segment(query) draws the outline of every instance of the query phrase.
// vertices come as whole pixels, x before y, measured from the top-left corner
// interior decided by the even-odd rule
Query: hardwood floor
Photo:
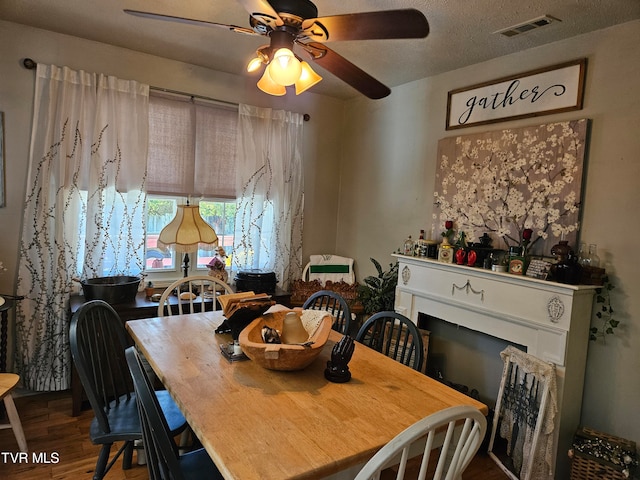
[[[93,417],[92,410],[83,411],[79,417],[71,417],[71,395],[69,391],[26,396],[15,398],[16,407],[21,418],[29,450],[28,462],[13,463],[5,454],[0,457],[0,478],[15,480],[41,480],[45,479],[70,480],[91,479],[100,448],[92,444],[88,437],[89,426]],[[134,453],[133,466],[130,470],[122,470],[120,458],[104,479],[106,480],[148,479],[147,466],[137,466]],[[18,452],[18,447],[13,432],[9,430],[0,430],[0,452]],[[121,444],[116,444],[112,449],[113,456]],[[41,458],[32,458],[40,454]],[[41,463],[33,462],[40,459]]]
[[[90,410],[83,411],[79,417],[71,417],[71,393],[67,391],[18,397],[15,401],[25,432],[29,449],[26,461],[12,462],[11,453],[15,456],[18,449],[12,430],[0,430],[0,479],[23,480],[42,480],[46,479],[65,480],[91,479],[99,451],[99,447],[92,444],[88,436],[88,431],[93,415]],[[507,477],[486,454],[478,454],[463,476],[464,480],[503,480]],[[134,453],[134,464],[130,470],[122,470],[120,458],[106,476],[104,480],[148,479],[147,467],[137,465]],[[112,450],[112,456],[117,450],[118,444]]]

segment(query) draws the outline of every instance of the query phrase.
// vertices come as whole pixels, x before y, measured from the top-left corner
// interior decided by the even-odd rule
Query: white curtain
[[[73,279],[126,274],[139,274],[144,266],[145,179],[148,138],[148,86],[103,75],[39,64],[37,69],[29,168],[19,263],[18,294],[26,296],[18,305],[16,317],[16,368],[27,388],[38,391],[69,389],[71,367],[68,346],[69,319],[67,314],[69,295],[80,286]]]
[[[237,207],[233,257],[234,266],[239,269],[258,269],[275,272],[280,286],[286,290],[292,280],[300,278],[302,271],[302,233],[304,200],[302,155],[303,117],[299,114],[245,105],[239,105],[239,116],[236,181],[237,193]]]

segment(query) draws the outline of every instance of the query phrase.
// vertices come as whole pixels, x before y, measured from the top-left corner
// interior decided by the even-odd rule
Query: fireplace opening
[[[455,324],[449,321],[423,313],[418,314],[418,327],[425,330],[429,331],[429,344],[427,349],[426,372],[429,376],[445,383],[479,400],[493,409],[495,405],[499,389],[504,364],[499,354],[510,344],[526,352],[526,346],[511,343],[499,338]]]

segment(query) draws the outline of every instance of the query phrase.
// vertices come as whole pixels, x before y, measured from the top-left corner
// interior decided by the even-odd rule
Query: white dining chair
[[[388,468],[397,466],[396,480],[404,479],[410,458],[422,455],[418,479],[425,479],[427,474],[433,472],[429,478],[435,480],[460,480],[463,472],[477,452],[484,437],[487,426],[486,417],[474,406],[455,406],[437,412],[420,420],[407,428],[391,440],[374,455],[364,466],[354,480],[378,480],[382,471]],[[432,450],[437,456],[437,462],[434,469],[428,469]],[[440,444],[443,446],[437,451]]]
[[[305,265],[302,275],[302,280],[308,282],[316,280],[320,281],[321,285],[324,287],[327,281],[336,282],[344,282],[348,284],[355,284],[354,259],[352,258],[329,254],[321,254],[319,255],[310,255],[310,261]]]
[[[178,314],[189,313],[194,313],[195,311],[218,310],[217,300],[217,296],[223,294],[230,294],[234,293],[229,285],[214,277],[206,275],[192,275],[175,281],[166,288],[162,294],[158,305],[157,316],[168,316],[173,314],[169,297],[175,295],[177,299],[177,306]],[[185,294],[186,299],[180,297],[181,294]]]
[[[21,452],[28,452],[27,444],[23,428],[12,396],[12,392],[19,382],[20,378],[17,374],[11,373],[0,373],[0,398],[4,403],[5,408],[8,419],[8,423],[4,424],[0,424],[0,429],[6,429],[11,428],[13,432]]]

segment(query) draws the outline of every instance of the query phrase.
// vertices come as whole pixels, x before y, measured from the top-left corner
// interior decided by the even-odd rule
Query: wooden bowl
[[[246,327],[239,335],[239,343],[245,355],[265,368],[271,370],[292,371],[304,369],[319,355],[327,341],[333,322],[333,318],[330,314],[324,317],[313,335],[309,340],[315,342],[309,346],[281,344],[267,344],[263,342],[261,330],[265,325],[282,332],[283,319],[288,311],[276,311],[257,318]]]

